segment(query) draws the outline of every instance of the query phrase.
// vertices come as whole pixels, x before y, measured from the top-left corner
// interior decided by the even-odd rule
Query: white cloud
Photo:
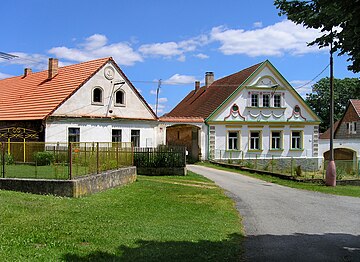
[[[157,89],[152,89],[151,91],[150,89],[150,94],[155,95],[157,94]],[[161,89],[159,89],[159,93],[161,93]]]
[[[261,28],[263,25],[261,21],[258,21],[253,23],[253,27],[257,28]]]
[[[178,61],[184,62],[186,58],[185,57],[185,53],[197,51],[195,50],[200,46],[206,45],[209,41],[209,37],[205,35],[200,35],[200,36],[177,42],[172,41],[168,42],[158,43],[146,44],[139,46],[139,52],[146,56],[161,56],[166,58],[170,58],[178,56]]]
[[[208,55],[201,53],[194,55],[196,57],[200,59],[207,59],[210,57]]]
[[[14,76],[9,74],[3,73],[0,72],[0,79],[4,79],[7,78],[12,77]]]
[[[140,46],[139,50],[142,54],[147,55],[162,56],[169,57],[178,55],[182,54],[182,52],[179,48],[178,44],[174,42],[166,42],[168,43],[163,43],[147,44]]]
[[[280,56],[286,53],[297,55],[315,52],[319,52],[319,50],[316,46],[308,47],[307,43],[320,36],[320,30],[308,29],[301,25],[297,25],[287,19],[283,21],[264,28],[246,31],[242,29],[228,29],[222,26],[213,28],[210,33],[212,41],[218,41],[221,43],[220,50],[224,55],[244,54],[252,57],[261,56]]]
[[[196,79],[194,76],[185,75],[175,74],[168,79],[163,81],[164,84],[171,85],[179,85],[193,83],[197,80]]]
[[[0,63],[7,63],[11,64],[22,65],[25,67],[39,70],[43,70],[47,69],[48,63],[48,57],[45,56],[40,54],[29,54],[21,52],[12,52],[10,53],[18,57],[8,60],[0,60]]]
[[[159,103],[158,106],[157,110],[157,114],[160,115],[163,113],[164,113],[164,109],[167,107],[164,105]],[[156,109],[156,104],[150,104],[150,106],[153,110],[155,113]]]
[[[107,44],[108,41],[105,35],[95,34],[85,39],[84,43],[79,44],[77,48],[69,48],[64,46],[51,48],[48,52],[54,55],[59,58],[77,62],[81,62],[91,60],[98,58],[112,56],[118,64],[123,65],[133,65],[137,62],[142,62],[143,60],[142,56],[138,52],[134,51],[132,47],[127,42],[122,42],[111,44]]]
[[[293,87],[303,98],[304,99],[306,98],[306,94],[308,94],[312,92],[312,82],[308,80],[292,80],[294,81],[290,81],[290,83]]]
[[[159,101],[157,102],[161,103],[165,103],[169,100],[165,97],[159,98]]]
[[[186,60],[186,56],[184,55],[180,55],[177,60],[181,62],[185,62]]]

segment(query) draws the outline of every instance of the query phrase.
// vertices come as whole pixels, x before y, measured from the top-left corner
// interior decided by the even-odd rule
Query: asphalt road
[[[360,198],[331,195],[285,187],[234,173],[189,164],[188,170],[202,175],[212,180],[218,185],[226,190],[228,196],[234,199],[236,203],[236,207],[242,216],[246,234],[245,247],[245,255],[248,261],[360,261]]]

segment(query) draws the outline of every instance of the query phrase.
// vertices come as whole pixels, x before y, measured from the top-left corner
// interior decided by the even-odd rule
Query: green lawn
[[[307,183],[292,181],[266,175],[265,175],[238,170],[230,168],[223,167],[206,162],[202,162],[197,164],[217,169],[224,170],[233,172],[260,179],[269,182],[277,184],[294,188],[303,189],[312,191],[316,191],[329,194],[342,195],[347,196],[360,197],[360,186],[343,185],[339,185],[335,187],[329,187],[322,184],[311,183]]]
[[[130,185],[112,189],[90,196],[76,199],[50,196],[43,196],[0,190],[0,261],[6,261],[234,261],[242,258],[242,249],[241,244],[243,237],[241,220],[232,202],[213,182],[190,172],[187,177],[138,177],[138,181]]]

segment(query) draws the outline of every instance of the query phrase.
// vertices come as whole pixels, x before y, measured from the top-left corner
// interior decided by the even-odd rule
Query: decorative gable
[[[315,114],[306,104],[299,95],[273,66],[269,61],[265,61],[222,105],[206,120],[208,121],[227,122],[308,122],[306,121],[318,122],[319,118]]]

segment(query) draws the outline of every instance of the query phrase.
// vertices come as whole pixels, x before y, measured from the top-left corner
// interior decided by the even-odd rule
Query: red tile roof
[[[0,120],[39,120],[44,119],[48,116],[73,94],[74,92],[84,84],[109,61],[113,61],[115,66],[117,66],[111,57],[109,57],[58,68],[58,74],[51,79],[48,79],[48,70],[30,74],[26,76],[18,76],[0,80],[0,89],[1,93],[0,100]],[[134,89],[147,106],[145,101],[135,88]],[[117,67],[125,77],[121,70]],[[148,106],[151,112],[151,108]]]
[[[359,117],[360,117],[360,100],[352,99],[350,99],[350,102],[353,106],[355,110]]]
[[[331,128],[327,129],[324,133],[320,134],[319,138],[322,139],[330,139],[330,129]],[[338,127],[340,122],[340,120],[339,120],[335,122],[334,125],[334,134]]]
[[[204,86],[200,88],[196,93],[194,90],[189,93],[174,109],[163,117],[159,118],[165,120],[170,117],[182,117],[201,118],[205,119],[219,107],[241,84],[254,72],[260,67],[262,63],[259,63],[243,70],[215,81],[207,88]]]

